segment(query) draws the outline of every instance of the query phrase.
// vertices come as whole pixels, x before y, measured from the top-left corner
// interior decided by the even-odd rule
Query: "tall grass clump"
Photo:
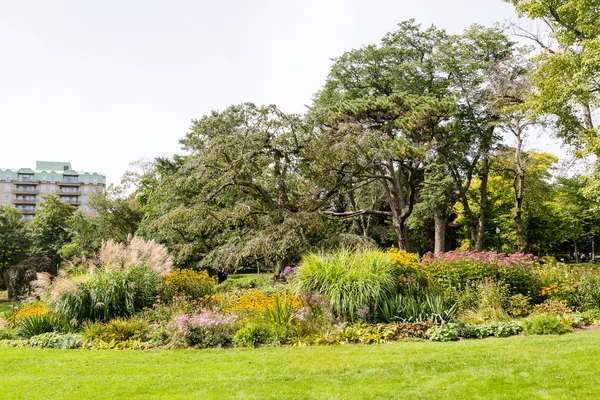
[[[301,265],[292,280],[292,286],[299,292],[315,292],[321,295],[329,301],[332,311],[339,317],[355,320],[359,317],[363,319],[370,313],[375,311],[380,301],[395,292],[400,272],[398,268],[392,261],[389,255],[382,252],[369,250],[358,250],[354,251],[344,249],[333,252],[316,254],[310,253],[302,258]]]
[[[104,243],[100,252],[97,264],[90,263],[86,271],[72,276],[62,269],[54,280],[49,274],[38,274],[38,279],[33,283],[37,290],[37,294],[58,312],[67,317],[78,321],[93,320],[107,321],[117,317],[128,317],[141,310],[152,305],[158,294],[162,276],[171,272],[171,262],[165,247],[152,241],[148,242],[134,236],[128,244],[121,244],[110,241]]]

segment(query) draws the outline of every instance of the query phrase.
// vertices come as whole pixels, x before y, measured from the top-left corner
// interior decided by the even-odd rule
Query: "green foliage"
[[[61,259],[59,252],[64,245],[70,242],[70,231],[69,220],[75,213],[77,208],[60,200],[57,196],[51,195],[43,196],[43,206],[39,207],[30,225],[30,235],[33,244],[32,251],[50,258],[58,265]]]
[[[80,348],[83,343],[83,338],[77,334],[69,333],[47,332],[49,333],[44,333],[31,337],[28,342],[30,346],[34,347],[43,348],[68,349]]]
[[[252,322],[243,326],[241,329],[237,330],[234,336],[233,343],[238,346],[245,347],[254,347],[259,344],[268,344],[272,342],[273,336],[272,327],[265,323],[256,323]]]
[[[268,306],[265,310],[265,318],[268,323],[285,328],[291,325],[293,321],[295,314],[296,310],[293,303],[291,298],[287,297],[283,297],[279,294],[277,294],[274,299],[273,306]]]
[[[45,333],[54,332],[72,332],[74,328],[67,319],[60,315],[50,313],[46,314],[28,315],[18,319],[16,323],[16,329],[18,337],[28,338]]]
[[[432,326],[431,322],[415,322],[411,323],[405,322],[403,323],[367,325],[352,325],[345,327],[332,335],[330,338],[322,338],[321,340],[328,344],[342,344],[346,343],[359,344],[366,344],[385,343],[405,339],[424,339],[426,331]]]
[[[5,206],[0,206],[0,279],[3,279],[3,273],[8,266],[15,264],[24,257],[30,245],[28,237],[26,233],[26,225],[22,218],[22,214],[17,210],[11,207]],[[4,286],[0,284],[0,287]]]
[[[533,314],[522,320],[523,332],[528,335],[564,334],[572,331],[570,321],[555,314]]]
[[[106,342],[124,342],[129,340],[140,341],[147,341],[149,338],[150,330],[147,320],[140,318],[135,317],[131,318],[115,318],[106,323],[87,321],[82,325],[81,335],[86,339],[91,341],[98,340]]]
[[[417,297],[413,295],[407,295],[397,294],[381,300],[378,310],[380,319],[385,322],[401,321],[410,322],[417,322],[432,321],[436,323],[452,322],[456,317],[458,310],[456,303],[451,304],[440,295],[428,294],[423,297]]]
[[[507,322],[490,322],[479,324],[458,324],[458,336],[465,338],[473,338],[482,339],[490,336],[499,337],[507,337],[520,334],[523,329],[522,323],[518,321],[511,321]]]
[[[455,324],[443,324],[445,325],[434,326],[430,328],[426,331],[426,336],[429,340],[439,342],[445,342],[458,340],[458,326]]]
[[[582,317],[586,320],[595,325],[600,325],[600,309],[595,308],[597,309],[591,309],[586,311],[582,313]]]
[[[377,304],[394,292],[399,275],[398,268],[391,261],[387,254],[375,251],[356,251],[340,250],[336,252],[319,254],[311,253],[304,256],[301,263],[301,267],[295,274],[291,284],[300,292],[316,291],[330,302],[331,308],[336,315],[355,321],[359,316],[359,311],[376,309]]]
[[[131,316],[144,308],[152,306],[158,294],[162,275],[171,271],[171,262],[165,247],[150,241],[148,242],[134,236],[126,246],[110,241],[104,243],[100,253],[98,266],[91,265],[86,273],[71,276],[63,269],[53,281],[49,274],[39,274],[35,283],[39,294],[54,308],[69,319],[74,319],[80,322],[87,320],[95,320],[108,321],[114,318]]]

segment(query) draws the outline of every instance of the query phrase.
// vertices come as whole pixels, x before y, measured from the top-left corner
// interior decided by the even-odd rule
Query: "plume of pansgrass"
[[[367,307],[371,310],[376,310],[379,302],[394,292],[398,282],[399,270],[392,262],[388,255],[380,251],[364,250],[353,251],[345,249],[326,253],[311,253],[303,257],[301,264],[292,281],[293,286],[297,292],[315,292],[320,294],[329,301],[332,309],[337,316],[354,320],[358,318],[359,311]]]
[[[153,240],[147,241],[137,236],[132,236],[127,243],[118,243],[112,240],[108,240],[102,244],[99,254],[99,263],[107,269],[122,268],[144,265],[160,275],[166,275],[172,271],[172,261],[166,247],[158,243]]]
[[[169,273],[173,265],[165,247],[153,241],[147,241],[134,236],[126,245],[110,240],[104,243],[95,262],[88,260],[87,271],[79,271],[71,276],[66,270],[60,270],[58,276],[53,279],[49,274],[39,274],[33,284],[38,295],[58,312],[67,317],[81,322],[87,320],[99,320],[106,321],[116,317],[129,317],[145,307],[151,307],[158,293],[158,288],[161,282],[161,276]]]

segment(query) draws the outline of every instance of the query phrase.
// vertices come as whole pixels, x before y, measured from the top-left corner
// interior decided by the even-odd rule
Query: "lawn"
[[[164,399],[248,398],[261,399],[433,399],[479,399],[500,398],[523,399],[550,398],[597,398],[600,381],[598,370],[600,355],[600,331],[588,331],[561,336],[517,337],[503,339],[471,340],[451,343],[409,342],[382,345],[287,348],[133,351],[40,350],[27,348],[0,348],[0,396],[4,399],[90,399],[95,398],[126,399],[141,398]]]

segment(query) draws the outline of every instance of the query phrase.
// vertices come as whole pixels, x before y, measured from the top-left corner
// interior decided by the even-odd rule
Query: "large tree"
[[[598,133],[598,107],[600,103],[600,12],[597,0],[503,0],[514,5],[520,16],[525,16],[537,21],[546,28],[546,36],[516,28],[517,34],[533,40],[539,47],[538,67],[532,77],[536,89],[528,104],[536,113],[552,115],[555,119],[557,134],[570,144],[575,146],[576,154],[582,156],[593,155],[594,163],[586,193],[596,200],[600,199],[600,170],[598,160],[600,153],[600,142]]]
[[[26,222],[22,218],[21,212],[14,208],[6,206],[0,206],[0,277],[2,277],[6,268],[17,263],[25,256],[30,244],[27,232]]]

